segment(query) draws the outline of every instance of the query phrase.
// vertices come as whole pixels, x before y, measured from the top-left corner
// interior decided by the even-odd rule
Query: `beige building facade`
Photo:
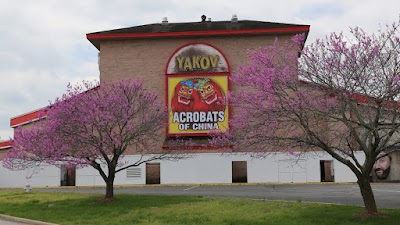
[[[170,23],[166,21],[159,23],[91,33],[87,34],[87,38],[99,52],[100,82],[114,82],[133,79],[143,81],[146,88],[156,92],[170,109],[170,119],[165,131],[165,140],[177,136],[205,139],[214,128],[229,130],[229,119],[235,112],[224,99],[228,91],[235,91],[235,87],[229,81],[230,75],[241,65],[246,63],[247,50],[270,46],[275,40],[285,41],[297,34],[308,35],[310,25],[304,25],[264,22],[258,21],[239,20],[234,19],[225,21],[206,21],[186,23]],[[314,152],[299,158],[289,154],[277,153],[265,158],[255,158],[245,152],[234,154],[225,154],[220,150],[199,144],[194,150],[193,158],[176,162],[164,161],[147,163],[117,174],[115,184],[190,184],[246,182],[250,183],[269,182],[349,182],[357,180],[349,169],[324,152]],[[40,186],[74,185],[79,186],[101,186],[105,183],[93,168],[76,169],[73,174],[73,182],[68,175],[72,173],[49,165],[28,178],[24,174],[30,171],[10,173],[0,166],[0,187],[19,186],[27,182]],[[46,109],[41,109],[11,119],[11,128],[36,120]],[[190,101],[177,94],[182,87],[197,97]],[[134,162],[139,156],[131,152],[123,159]],[[169,147],[164,140],[155,151],[156,152]],[[213,90],[212,94],[206,96],[207,88]],[[362,160],[362,154],[357,156]]]

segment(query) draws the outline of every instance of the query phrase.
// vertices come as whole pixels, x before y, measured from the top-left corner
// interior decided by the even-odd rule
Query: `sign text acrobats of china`
[[[166,101],[168,105],[169,117],[167,132],[167,136],[207,136],[212,132],[226,132],[228,128],[229,109],[226,98],[229,88],[229,80],[230,70],[229,65],[223,54],[213,46],[205,43],[190,43],[177,49],[169,59],[166,70]]]

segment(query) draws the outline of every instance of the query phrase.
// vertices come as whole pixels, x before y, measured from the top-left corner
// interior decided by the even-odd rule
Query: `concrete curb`
[[[22,223],[33,225],[59,225],[57,224],[45,222],[34,220],[23,218],[17,217],[1,214],[0,213],[0,218],[4,219],[8,221],[10,221]]]

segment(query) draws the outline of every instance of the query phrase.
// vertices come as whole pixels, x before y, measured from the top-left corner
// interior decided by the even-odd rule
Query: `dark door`
[[[332,164],[333,164],[331,160],[321,160],[320,163],[321,181],[322,182],[333,182],[334,180]]]
[[[247,183],[247,161],[232,161],[232,183]]]
[[[74,168],[68,168],[62,167],[61,170],[61,186],[75,186],[76,184],[76,169]]]
[[[160,184],[160,163],[146,163],[146,184]]]

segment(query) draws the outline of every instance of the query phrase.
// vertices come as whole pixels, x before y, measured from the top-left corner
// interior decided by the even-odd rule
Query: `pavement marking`
[[[183,190],[186,191],[196,188],[201,186],[193,186],[195,187],[190,187]]]
[[[375,189],[371,189],[374,191],[387,192],[389,192],[400,193],[400,191],[392,190],[387,190]]]

